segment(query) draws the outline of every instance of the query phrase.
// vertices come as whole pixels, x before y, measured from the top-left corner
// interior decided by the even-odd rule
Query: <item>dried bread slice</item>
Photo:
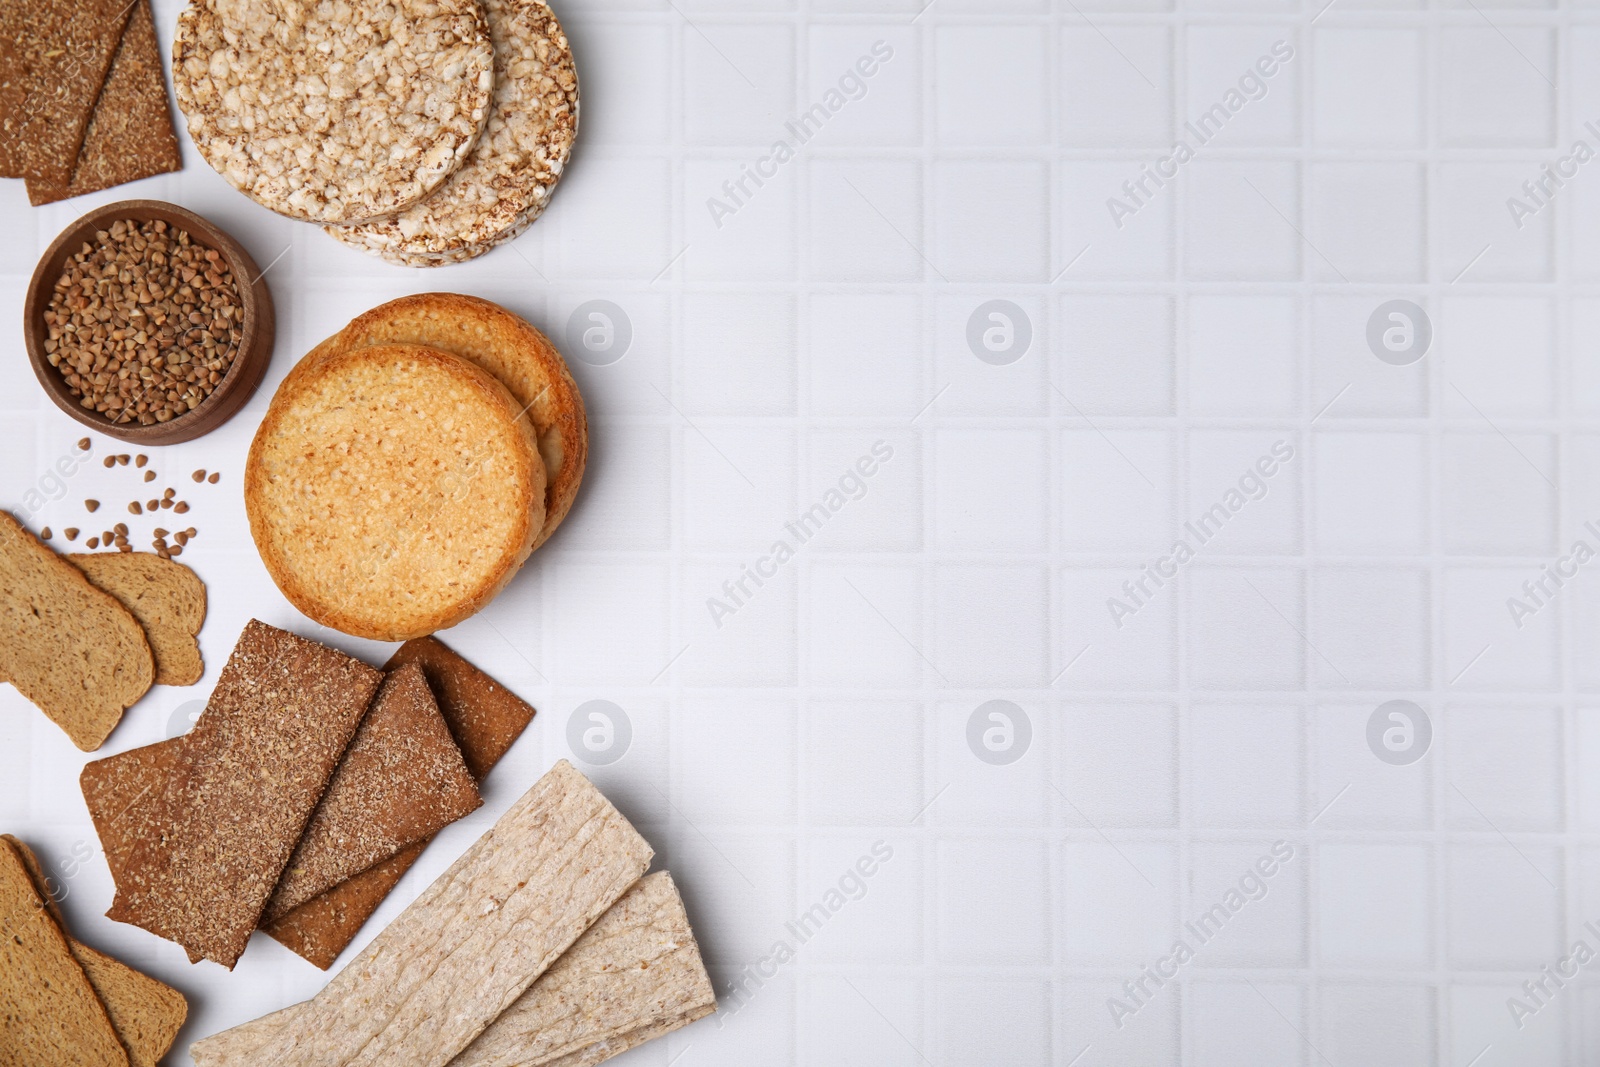
[[[588,439],[586,415],[582,398],[564,359],[543,333],[509,310],[482,298],[452,293],[425,293],[392,300],[357,317],[335,336],[314,349],[291,373],[295,376],[333,354],[371,345],[412,344],[428,346],[467,359],[500,380],[532,418],[547,476],[542,528],[534,544],[535,549],[549,538],[569,512],[578,493],[587,462]]]
[[[486,371],[455,355],[416,345],[392,344],[342,350],[285,379],[269,407],[250,448],[245,477],[246,509],[257,548],[280,591],[306,615],[341,632],[379,640],[406,640],[457,624],[481,609],[510,581],[531,551],[544,519],[545,470],[532,427],[505,386]]]
[[[186,566],[150,553],[118,553],[71,554],[65,558],[85,573],[92,585],[114,597],[134,615],[146,633],[155,659],[155,684],[178,686],[194,685],[202,677],[204,668],[197,637],[207,612],[206,588],[196,574]]]
[[[98,749],[120,720],[124,711],[146,693],[155,677],[154,659],[146,635],[133,615],[112,596],[94,587],[80,570],[42,544],[7,512],[0,511],[0,634],[0,681],[8,681],[63,729],[81,751]]]

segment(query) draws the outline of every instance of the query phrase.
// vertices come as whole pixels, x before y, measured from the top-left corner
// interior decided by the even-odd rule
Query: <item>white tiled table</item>
[[[540,707],[534,726],[489,781],[486,808],[444,834],[364,932],[363,944],[595,722],[572,716],[592,699],[621,707],[632,733],[622,757],[574,756],[641,826],[681,883],[729,1011],[629,1056],[635,1064],[1425,1065],[1578,1065],[1600,1058],[1600,962],[1583,970],[1518,1027],[1506,1002],[1600,921],[1600,564],[1592,562],[1517,625],[1507,604],[1600,521],[1600,162],[1587,163],[1518,229],[1506,201],[1600,125],[1600,5],[1578,0],[1215,0],[1172,10],[1160,1],[820,0],[570,0],[558,8],[574,39],[585,95],[579,153],[547,216],[519,241],[471,264],[429,273],[390,267],[247,203],[186,149],[184,172],[91,199],[161,196],[211,216],[271,267],[280,338],[271,377],[246,412],[209,438],[155,455],[161,471],[221,468],[225,482],[194,497],[201,538],[188,556],[212,591],[201,687],[155,692],[129,714],[105,753],[160,739],[209,685],[251,615],[380,659],[386,650],[321,632],[285,604],[252,552],[237,491],[245,448],[273,388],[297,356],[362,309],[405,292],[450,288],[504,301],[577,355],[568,324],[587,301],[612,301],[632,333],[626,354],[572,359],[591,411],[591,472],[569,523],[497,602],[445,638]],[[261,938],[232,975],[102,916],[112,889],[75,782],[84,757],[8,689],[0,697],[0,827],[31,840],[67,879],[74,932],[180,985],[195,1004],[184,1042],[313,994],[325,976]],[[17,318],[33,258],[88,202],[32,210],[13,182],[0,187],[7,387],[0,391],[0,505],[16,506],[81,432],[46,404],[26,373]],[[1368,318],[1391,299],[1425,308],[1433,346],[1409,367],[1382,362],[1366,342]],[[773,142],[881,41],[892,54],[781,166],[770,163]],[[1432,741],[1420,760],[1386,763],[1367,739],[1373,710],[1394,699],[1424,708]],[[1217,103],[1228,119],[1163,186],[1124,192]],[[118,500],[126,480],[91,464],[32,523],[68,526],[84,496]],[[975,326],[1032,334],[1021,357],[969,345],[969,319],[995,299],[1017,310]],[[1124,594],[1179,536],[1197,549],[1173,579]],[[1293,51],[1238,100],[1226,96],[1277,41]],[[1183,529],[1220,503],[1229,517],[1204,545]],[[809,511],[814,529],[803,542],[785,526]],[[845,477],[881,441],[871,476]],[[167,40],[178,4],[156,3]]]

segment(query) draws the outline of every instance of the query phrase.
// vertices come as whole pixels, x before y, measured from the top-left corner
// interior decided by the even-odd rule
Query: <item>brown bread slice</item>
[[[0,1062],[10,1067],[128,1067],[129,1059],[103,1005],[33,881],[21,855],[11,846],[0,847],[0,1007]]]
[[[334,771],[382,679],[379,672],[335,650],[252,619],[238,642],[194,730],[185,738],[167,780],[133,804],[127,815],[139,830],[139,839],[127,853],[109,918],[139,926],[182,944],[193,959],[209,958],[230,968],[236,963]]]
[[[100,999],[115,1030],[128,1055],[132,1067],[155,1067],[170,1049],[187,1016],[187,1000],[176,990],[66,935],[69,948]],[[23,862],[38,893],[65,936],[66,928],[64,917],[50,892],[45,871],[30,847],[10,835],[1,835]]]
[[[532,720],[536,710],[433,636],[405,642],[383,667],[389,672],[414,663],[421,667],[470,771],[480,783]],[[329,969],[422,851],[424,841],[319,896],[272,923],[263,924],[262,930],[323,970]]]
[[[135,618],[113,597],[95,588],[76,567],[51,551],[7,513],[0,510],[0,642],[0,681],[8,681],[66,732],[78,748],[89,752],[99,747],[121,719],[122,713],[148,691],[154,676],[154,660],[144,632]]]
[[[70,554],[66,558],[85,573],[92,585],[116,598],[140,623],[152,648],[155,664],[155,685],[191,686],[202,678],[204,668],[197,637],[206,616],[207,600],[206,587],[190,568],[150,553],[116,553]]]

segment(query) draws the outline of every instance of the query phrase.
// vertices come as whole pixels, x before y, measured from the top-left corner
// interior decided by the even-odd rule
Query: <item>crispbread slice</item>
[[[10,846],[0,847],[0,1060],[12,1067],[128,1067],[129,1060],[101,1001],[79,963],[74,958],[65,937],[39,893],[20,854]]]
[[[402,1062],[411,1067],[443,1067],[504,1011],[643,874],[653,853],[650,847],[592,784],[563,760],[548,772],[479,840],[314,998],[304,1004],[293,1028],[272,1033],[250,1060],[280,1067],[361,1067]]]
[[[155,662],[154,684],[186,686],[199,682],[204,670],[197,635],[207,614],[206,588],[196,574],[186,566],[150,553],[123,553],[69,554],[66,558],[86,574],[91,584],[117,599],[140,623],[152,648]]]
[[[181,160],[171,117],[155,28],[148,0],[139,0],[130,13],[103,87],[94,106],[70,183],[58,183],[29,178],[25,184],[31,205],[37,206],[105,189],[150,176],[180,170]]]
[[[9,514],[0,510],[0,634],[0,681],[8,681],[66,731],[77,747],[88,752],[98,748],[120,720],[122,713],[148,691],[154,676],[154,661],[145,634],[136,619],[113,597],[93,587],[80,571],[41,543]]]
[[[482,608],[510,581],[527,557],[543,522],[544,469],[532,428],[504,384],[467,360],[426,347],[395,344],[338,352],[282,382],[251,445],[245,479],[246,508],[255,542],[275,583],[302,612],[333,629],[376,640],[405,640],[456,624]]]
[[[144,801],[160,792],[178,760],[184,738],[178,737],[87,763],[80,773],[80,786],[114,880],[118,880],[129,855],[147,828],[135,821],[134,813],[146,814],[154,809]]]
[[[383,667],[390,672],[414,663],[423,670],[445,720],[471,773],[480,783],[533,719],[535,709],[433,636],[406,641]],[[426,841],[411,847],[331,889],[274,922],[263,923],[262,930],[323,970],[328,970],[422,852]]]
[[[533,547],[545,542],[569,512],[578,493],[586,465],[588,442],[586,415],[581,395],[565,361],[545,335],[515,313],[482,298],[450,293],[427,293],[395,299],[358,316],[330,341],[318,346],[292,373],[297,374],[315,355],[319,360],[363,346],[393,344],[426,345],[473,362],[501,381],[533,420],[547,476],[542,527]]]
[[[482,798],[441,715],[420,667],[411,664],[387,674],[263,913],[261,923],[267,925],[330,888],[421,841],[481,806]]]
[[[128,1055],[132,1067],[155,1067],[172,1045],[187,1016],[187,1000],[174,989],[66,935],[69,950],[84,971]],[[36,891],[65,936],[67,932],[63,915],[50,892],[48,879],[37,857],[27,845],[10,835],[0,835],[18,855],[28,872]]]
[[[130,807],[128,817],[139,829],[137,842],[127,852],[110,915],[180,943],[193,958],[207,957],[231,968],[242,952],[299,838],[382,679],[379,672],[335,650],[253,620],[246,627],[193,731],[185,738],[167,780]]]

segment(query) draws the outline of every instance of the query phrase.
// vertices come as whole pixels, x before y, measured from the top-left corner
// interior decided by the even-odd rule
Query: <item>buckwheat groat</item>
[[[495,98],[485,131],[465,164],[428,199],[392,217],[354,226],[329,226],[327,232],[341,241],[401,264],[417,266],[459,261],[487,251],[512,231],[519,233],[544,209],[571,153],[577,130],[579,98],[576,72],[567,37],[545,0],[484,0],[494,49]]]
[[[355,223],[402,211],[429,195],[469,157],[488,117],[493,91],[493,54],[487,21],[477,0],[397,0],[381,5],[325,0],[317,4],[256,0],[196,0],[180,14],[173,50],[175,91],[195,144],[207,162],[233,185],[273,211],[320,223]]]

